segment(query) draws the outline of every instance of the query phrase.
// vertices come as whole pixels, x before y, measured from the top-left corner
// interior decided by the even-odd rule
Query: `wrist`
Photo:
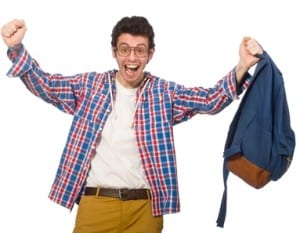
[[[22,43],[18,43],[18,44],[11,46],[8,47],[9,50],[12,51],[20,50],[22,46]]]
[[[239,62],[235,68],[236,76],[236,80],[238,84],[241,82],[245,74],[248,72],[249,68],[243,63]]]

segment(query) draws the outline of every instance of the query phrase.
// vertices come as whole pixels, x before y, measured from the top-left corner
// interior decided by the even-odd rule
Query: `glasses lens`
[[[139,46],[134,48],[135,54],[139,57],[145,57],[147,52],[147,50],[145,46]]]
[[[120,45],[118,49],[119,55],[122,56],[128,56],[130,54],[131,48],[129,46],[125,45]]]
[[[146,46],[142,45],[140,45],[136,47],[131,47],[128,45],[122,44],[118,46],[117,51],[120,56],[128,56],[131,52],[131,50],[133,50],[136,56],[141,57],[145,57],[147,54],[147,50]]]

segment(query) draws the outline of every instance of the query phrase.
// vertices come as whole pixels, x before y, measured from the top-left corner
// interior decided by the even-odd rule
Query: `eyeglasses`
[[[148,50],[146,46],[144,45],[139,45],[135,47],[132,47],[127,44],[120,44],[116,49],[117,52],[119,56],[125,57],[130,55],[131,51],[133,50],[135,55],[138,57],[146,57],[148,52]]]

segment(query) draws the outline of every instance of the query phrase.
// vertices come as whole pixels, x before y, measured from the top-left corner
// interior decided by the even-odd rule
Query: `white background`
[[[298,103],[299,97],[299,87],[296,83],[299,76],[299,28],[300,16],[296,0],[266,1],[260,0],[244,1],[240,0],[180,1],[132,1],[116,0],[104,1],[22,0],[2,0],[0,6],[0,26],[14,18],[23,18],[26,22],[28,29],[23,42],[33,57],[37,59],[43,69],[53,73],[59,72],[68,75],[86,71],[104,71],[117,67],[110,51],[110,33],[115,24],[122,16],[141,15],[146,16],[154,28],[156,35],[156,54],[146,69],[160,77],[190,86],[211,86],[237,64],[239,43],[245,34],[257,39],[271,56],[284,75],[292,126],[297,136],[300,129],[298,121],[300,115]],[[295,233],[300,231],[299,220],[300,197],[299,180],[299,150],[296,146],[293,162],[288,172],[278,181],[270,183],[262,189],[255,190],[232,175],[228,179],[228,211],[224,230],[215,225],[223,190],[222,177],[222,153],[229,125],[240,101],[238,100],[216,116],[198,115],[188,122],[175,127],[175,134],[181,202],[181,213],[165,216],[164,233],[201,232],[222,232],[226,233],[241,232],[284,232]],[[47,198],[67,136],[72,117],[45,103],[28,92],[18,78],[9,78],[5,76],[11,64],[6,56],[6,47],[1,40],[0,47],[0,197],[0,233],[20,232],[67,233],[72,231],[76,212],[76,206],[72,212],[53,203]]]

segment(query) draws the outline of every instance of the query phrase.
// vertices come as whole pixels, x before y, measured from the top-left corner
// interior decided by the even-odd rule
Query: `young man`
[[[246,72],[260,60],[256,55],[264,52],[255,39],[244,37],[239,48],[240,59],[236,67],[212,88],[195,87],[191,88],[161,79],[145,71],[145,67],[152,58],[155,52],[154,31],[145,17],[123,17],[112,30],[112,54],[120,69],[99,73],[90,72],[69,76],[45,73],[21,43],[26,31],[25,21],[21,20],[13,20],[4,25],[1,32],[4,41],[8,47],[8,55],[13,64],[8,73],[9,76],[19,77],[33,94],[52,104],[64,112],[74,115],[71,127],[54,182],[48,198],[61,205],[71,209],[78,200],[79,203],[74,233],[104,232],[127,232],[160,233],[163,227],[163,214],[179,212],[179,202],[176,167],[175,150],[173,136],[173,126],[189,119],[196,114],[216,114],[230,104],[251,82],[251,76]]]

